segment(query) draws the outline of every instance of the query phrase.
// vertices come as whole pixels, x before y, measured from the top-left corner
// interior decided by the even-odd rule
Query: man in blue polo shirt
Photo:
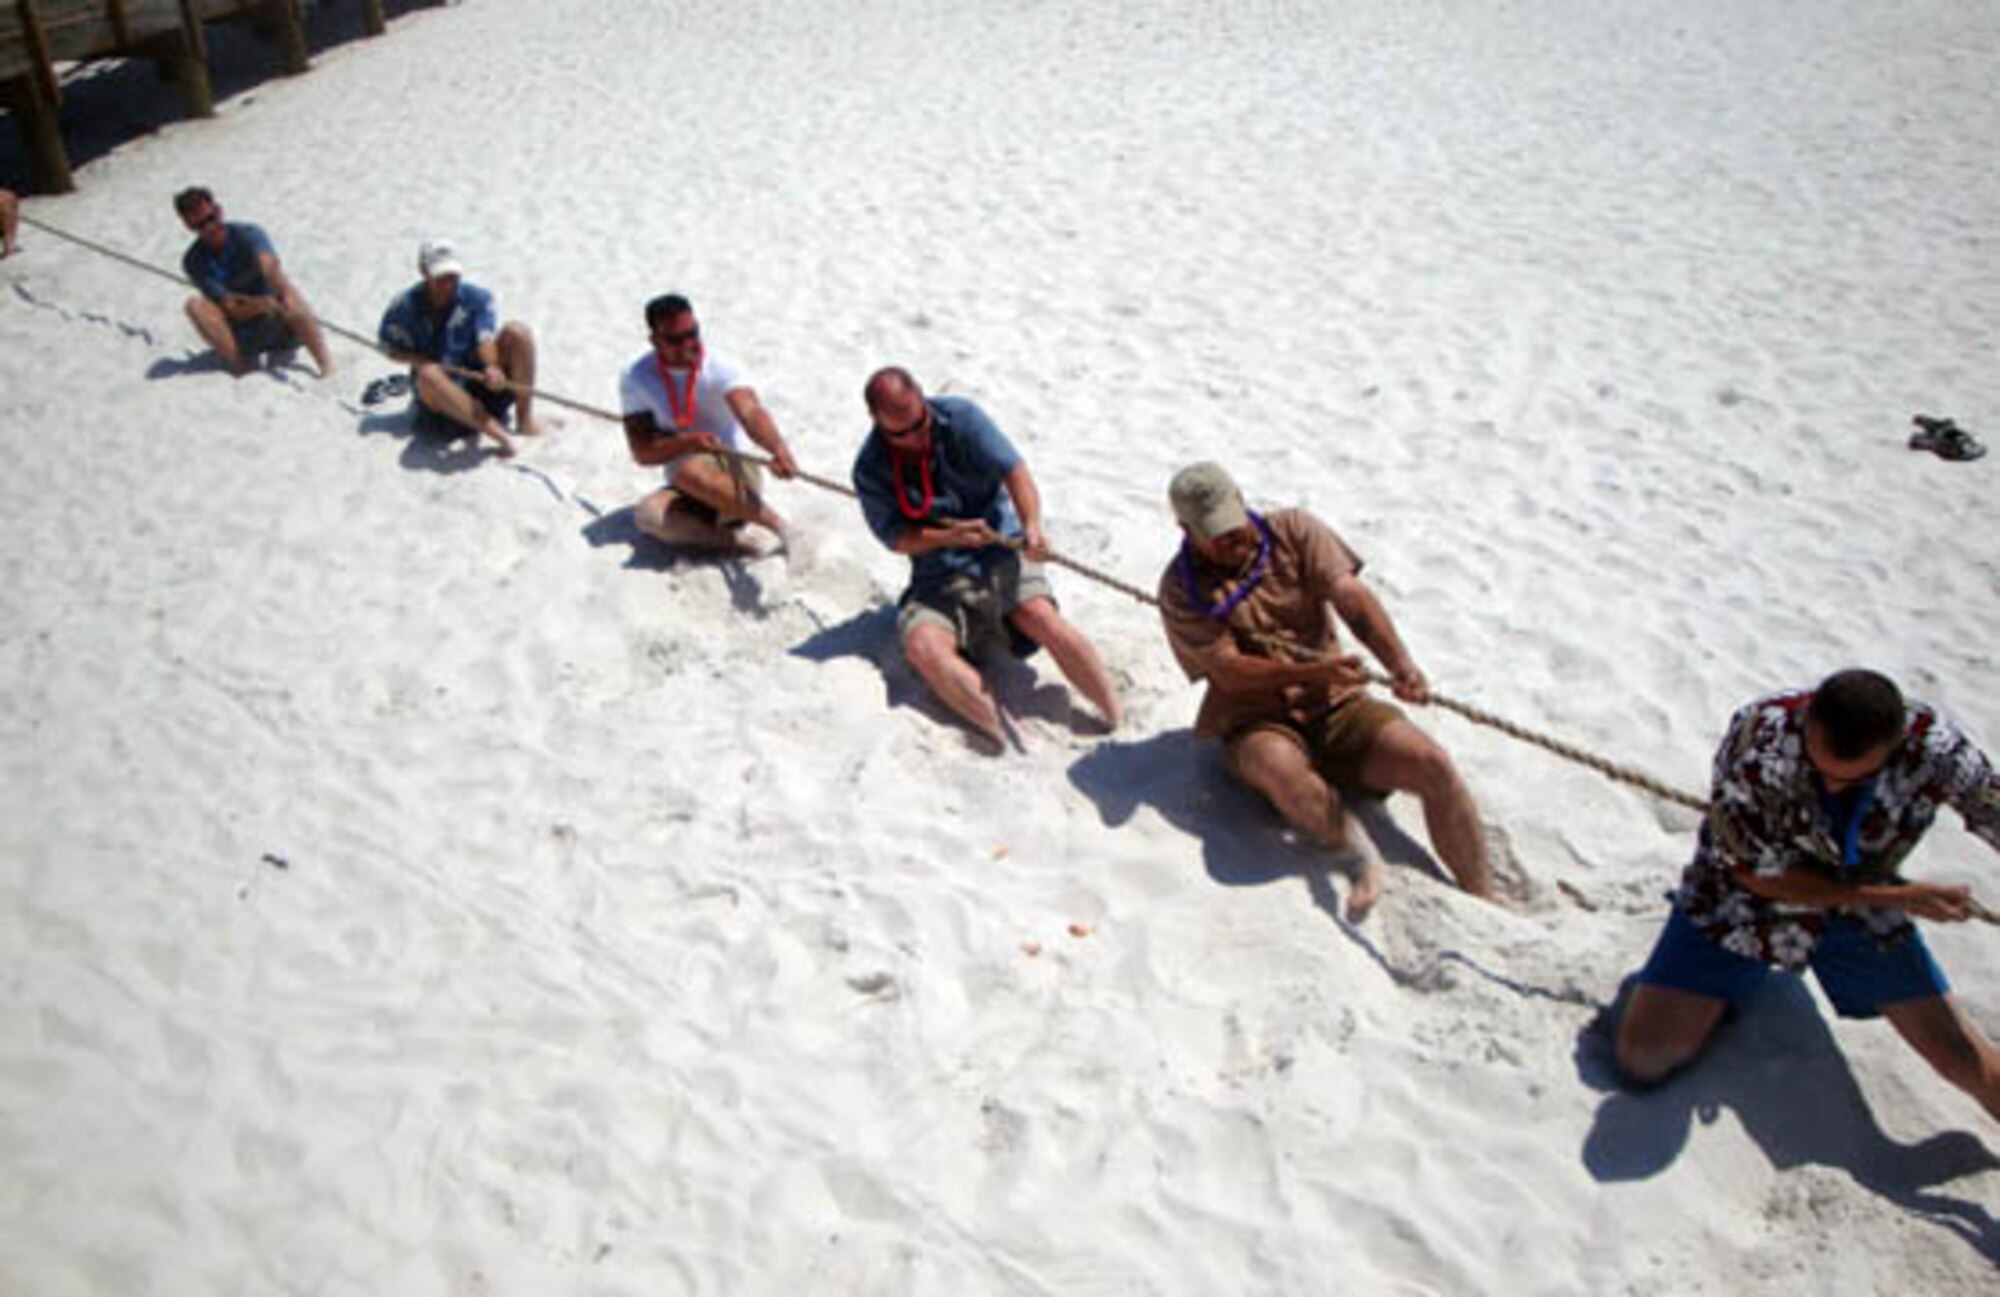
[[[964,655],[985,632],[1004,628],[1017,653],[1047,647],[1068,681],[1088,698],[1114,729],[1123,717],[1116,689],[1091,643],[1058,612],[1042,562],[1048,554],[1038,490],[1025,460],[980,407],[961,397],[927,398],[907,370],[892,367],[878,371],[867,382],[863,395],[874,422],[853,466],[852,479],[869,527],[886,547],[912,559],[911,582],[901,597],[897,628],[904,653],[921,678],[950,708],[1000,749],[1006,746],[999,710],[978,672]]]
[[[175,207],[186,228],[197,236],[182,258],[183,271],[201,292],[187,301],[186,312],[197,331],[234,375],[248,373],[260,354],[305,345],[323,378],[333,373],[322,331],[307,302],[283,272],[275,247],[258,225],[224,222],[222,209],[208,189],[193,186],[175,195]]]
[[[436,238],[421,245],[417,258],[422,280],[401,293],[388,307],[378,328],[378,339],[393,359],[411,365],[420,430],[449,433],[462,428],[492,439],[504,457],[515,453],[506,429],[507,413],[518,404],[516,431],[528,437],[541,431],[533,416],[536,352],[532,331],[522,322],[499,323],[492,293],[463,279],[463,266],[452,243]]]

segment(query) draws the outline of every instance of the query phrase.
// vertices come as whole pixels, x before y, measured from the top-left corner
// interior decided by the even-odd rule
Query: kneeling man
[[[1639,1083],[1654,1083],[1695,1058],[1729,1007],[1747,998],[1775,967],[1796,973],[1810,967],[1839,1015],[1851,1018],[1884,1017],[1933,1068],[2000,1118],[2000,1054],[1955,1002],[1914,921],[1963,922],[1974,912],[1969,888],[1903,880],[1899,870],[1945,804],[1956,808],[1973,834],[2000,851],[2000,775],[1972,742],[1926,705],[1906,701],[1893,682],[1872,670],[1850,669],[1831,676],[1812,691],[1780,693],[1750,703],[1735,715],[1715,757],[1711,805],[1668,919],[1620,1022],[1616,1050],[1620,1069]]]

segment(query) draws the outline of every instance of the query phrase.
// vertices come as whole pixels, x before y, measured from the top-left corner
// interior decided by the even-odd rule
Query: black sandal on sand
[[[410,389],[409,375],[400,373],[379,378],[368,384],[362,395],[362,404],[372,406],[408,393]]]
[[[1919,431],[1911,435],[1908,444],[1911,449],[1928,450],[1949,461],[1968,461],[1978,459],[1986,453],[1986,449],[1979,441],[1949,418],[1937,418],[1920,414],[1912,418]]]

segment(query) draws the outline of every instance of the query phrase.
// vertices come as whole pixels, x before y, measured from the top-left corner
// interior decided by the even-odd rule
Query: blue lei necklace
[[[1259,549],[1249,572],[1229,595],[1217,603],[1208,603],[1201,597],[1195,573],[1192,546],[1184,536],[1177,559],[1177,567],[1189,602],[1212,620],[1225,621],[1260,583],[1268,573],[1272,548],[1272,535],[1263,517],[1253,511],[1246,511],[1259,537]]]

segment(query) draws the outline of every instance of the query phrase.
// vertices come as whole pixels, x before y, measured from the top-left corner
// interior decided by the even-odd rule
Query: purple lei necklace
[[[1190,542],[1184,537],[1177,560],[1177,565],[1185,592],[1191,604],[1213,620],[1224,621],[1261,582],[1268,571],[1272,545],[1271,533],[1264,519],[1255,511],[1246,511],[1259,537],[1259,547],[1250,571],[1230,594],[1218,603],[1208,604],[1200,594],[1194,568],[1193,554]]]

